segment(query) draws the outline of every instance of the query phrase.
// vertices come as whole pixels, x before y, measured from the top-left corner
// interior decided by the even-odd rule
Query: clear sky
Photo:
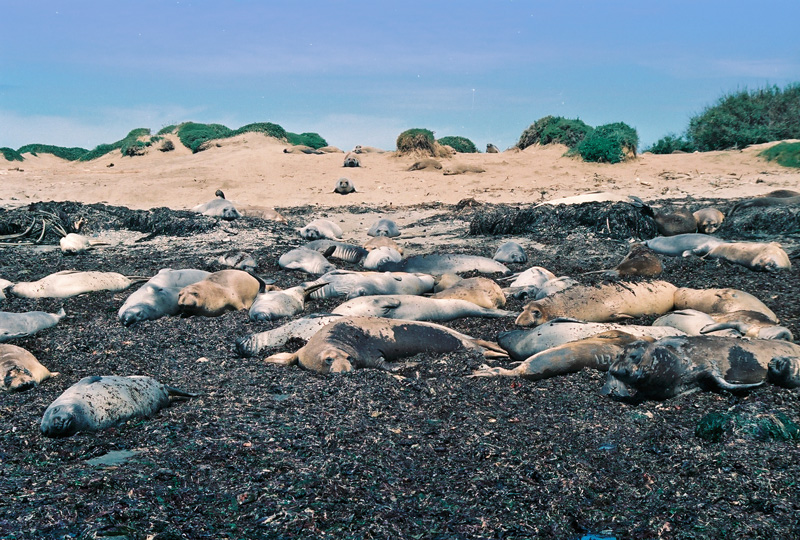
[[[155,132],[165,125],[188,121],[222,123],[233,129],[252,122],[272,121],[293,132],[317,131],[331,144],[350,150],[356,143],[394,149],[397,134],[411,127],[431,128],[437,136],[458,135],[469,137],[482,150],[489,141],[503,149],[514,144],[527,125],[548,114],[581,119],[593,126],[622,120],[637,129],[644,147],[669,133],[683,133],[690,119],[727,92],[800,82],[800,0],[697,0],[621,1],[609,0],[489,1],[280,1],[26,1],[1,0],[3,24],[0,34],[0,145],[15,148],[28,143],[90,147],[119,140],[132,129],[146,126]]]

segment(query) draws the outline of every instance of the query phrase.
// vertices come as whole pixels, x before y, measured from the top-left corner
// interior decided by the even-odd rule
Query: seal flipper
[[[741,321],[729,321],[731,322],[712,323],[705,326],[700,330],[700,334],[705,334],[720,330],[731,329],[735,330],[741,334],[746,335],[751,326]]]
[[[284,366],[289,366],[297,364],[299,359],[297,352],[292,353],[277,353],[264,359],[265,362],[276,364]]]
[[[731,383],[727,381],[718,374],[713,374],[709,376],[717,385],[721,389],[731,391],[738,391],[751,389],[759,387],[763,385],[764,381],[756,383]]]

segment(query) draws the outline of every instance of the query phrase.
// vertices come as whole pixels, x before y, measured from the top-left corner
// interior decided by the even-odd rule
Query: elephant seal
[[[638,197],[607,192],[592,192],[578,195],[554,199],[536,204],[534,208],[547,205],[574,205],[583,204],[589,202],[623,202],[631,204],[637,207],[647,207],[643,200]]]
[[[680,234],[697,233],[697,222],[692,212],[685,208],[681,208],[670,213],[655,213],[654,218],[658,232],[663,236],[674,236]]]
[[[403,248],[390,238],[385,236],[376,236],[364,243],[363,247],[368,251],[374,250],[374,249],[382,247],[387,247],[391,248],[395,250],[402,255],[404,252]]]
[[[486,146],[486,153],[499,153],[499,149],[494,145],[490,143],[489,142]]]
[[[386,218],[381,218],[376,221],[369,229],[367,233],[368,236],[375,237],[383,236],[391,238],[397,237],[401,235],[399,228],[393,220]]]
[[[146,281],[148,278],[133,276],[125,276],[120,273],[92,271],[84,272],[72,270],[65,270],[47,276],[34,282],[18,282],[8,289],[14,296],[26,298],[67,298],[88,292],[103,291],[119,292],[128,288],[135,283]]]
[[[436,170],[441,170],[443,167],[441,163],[437,160],[433,158],[424,158],[418,161],[417,161],[410,166],[406,171],[429,170],[431,169]]]
[[[241,356],[246,357],[255,356],[264,349],[282,346],[291,339],[300,339],[306,342],[323,327],[342,316],[339,315],[314,313],[288,322],[282,326],[266,331],[253,334],[237,339],[235,345],[237,353]]]
[[[575,285],[545,298],[528,303],[514,323],[521,326],[535,326],[558,317],[568,317],[591,322],[606,322],[646,315],[660,315],[672,310],[674,303],[674,295],[677,287],[665,281],[635,283],[623,282],[593,286]]]
[[[331,323],[312,336],[305,346],[293,353],[282,353],[265,358],[267,362],[288,365],[298,364],[308,370],[324,374],[348,372],[358,368],[372,368],[392,370],[403,366],[390,361],[422,353],[438,354],[464,350],[492,351],[504,355],[495,344],[479,340],[434,323],[367,317],[344,317]]]
[[[762,339],[780,339],[793,342],[794,338],[789,329],[779,325],[767,315],[756,311],[735,311],[726,313],[716,313],[709,315],[711,321],[700,330],[701,334],[715,333],[720,336],[719,332],[736,332],[746,337]]]
[[[434,281],[434,287],[433,292],[437,293],[450,288],[465,279],[456,274],[448,273],[441,275],[435,276]]]
[[[652,249],[640,243],[631,244],[629,252],[615,268],[605,272],[606,276],[614,278],[640,276],[649,277],[655,277],[661,274],[663,270],[663,266],[660,259]]]
[[[705,234],[712,234],[718,230],[724,220],[724,214],[716,208],[706,207],[694,212],[693,215],[697,224],[697,232]]]
[[[242,216],[263,219],[269,221],[274,221],[283,223],[287,223],[287,219],[276,210],[270,207],[254,205],[237,205],[237,209]]]
[[[378,317],[423,321],[444,322],[466,317],[475,317],[498,318],[516,316],[513,312],[503,310],[486,308],[466,300],[452,298],[448,299],[430,298],[412,295],[377,295],[375,296],[363,296],[349,300],[334,309],[332,313],[347,316]]]
[[[479,166],[469,164],[459,163],[455,163],[448,167],[444,168],[443,175],[457,175],[469,173],[482,173],[486,170]]]
[[[240,213],[232,203],[224,198],[224,194],[219,190],[217,197],[209,202],[203,203],[191,208],[192,212],[200,213],[202,215],[221,218],[221,219],[230,221],[242,217]]]
[[[265,285],[263,281],[248,273],[240,270],[229,269],[213,273],[205,279],[184,287],[178,292],[178,304],[181,313],[187,315],[195,315],[211,317],[219,316],[228,311],[234,311],[250,308],[258,294],[264,290]]]
[[[503,263],[523,263],[527,262],[528,258],[523,248],[517,242],[510,241],[503,244],[498,248],[493,257],[493,260]]]
[[[5,291],[11,287],[14,283],[8,280],[2,279],[0,279],[0,301],[6,299]]]
[[[325,146],[317,149],[319,150],[319,151],[327,154],[328,153],[343,153],[343,151],[337,147],[328,145],[330,146]]]
[[[360,167],[361,163],[359,157],[353,153],[349,153],[345,155],[343,163],[343,167]]]
[[[162,384],[154,379],[144,376],[89,376],[82,379],[70,387],[48,406],[42,418],[41,425],[41,433],[47,437],[67,437],[81,431],[99,431],[124,422],[132,418],[149,417],[168,405],[175,399],[195,397],[193,395]]]
[[[455,299],[464,300],[487,309],[492,309],[505,307],[506,299],[501,288],[493,280],[482,277],[473,277],[475,278],[462,279],[451,286],[441,290],[431,296],[435,299]]]
[[[665,326],[679,329],[687,335],[693,335],[695,336],[704,334],[703,330],[709,326],[715,324],[715,319],[710,315],[702,311],[691,309],[683,309],[670,312],[656,319],[652,324],[654,326]],[[720,329],[710,330],[704,333],[715,331],[715,335],[722,337],[740,337],[742,334],[730,328],[726,329],[718,328]]]
[[[385,151],[379,148],[368,146],[360,145],[356,145],[352,151],[357,154],[368,153],[385,153]]]
[[[294,154],[316,155],[320,155],[325,153],[314,148],[306,145],[295,145],[288,148],[283,148],[283,153]]]
[[[325,254],[326,258],[335,258],[353,263],[357,263],[364,259],[367,255],[367,250],[358,246],[338,241],[325,239],[308,242],[304,247],[318,251]],[[328,252],[331,247],[335,248]]]
[[[509,355],[513,360],[525,360],[531,356],[563,344],[592,337],[605,332],[618,331],[628,333],[643,339],[659,339],[664,337],[685,335],[683,331],[670,327],[661,327],[642,325],[628,325],[602,322],[588,322],[565,318],[557,318],[531,329],[502,332],[498,335],[497,342]]]
[[[277,263],[281,268],[293,270],[301,270],[309,274],[320,275],[335,270],[336,266],[329,262],[324,254],[314,249],[310,249],[306,247],[299,247],[282,254]],[[329,254],[335,250],[335,247],[331,246],[325,252]]]
[[[128,297],[118,311],[118,318],[124,326],[147,320],[155,320],[162,317],[179,314],[178,294],[182,288],[208,278],[212,274],[206,271],[193,269],[183,269],[175,270],[167,268],[161,270],[152,278]]]
[[[302,228],[298,230],[300,236],[307,240],[329,239],[334,240],[342,237],[343,233],[342,229],[336,224],[329,220],[323,219],[315,219]]]
[[[356,192],[356,189],[352,181],[347,178],[343,177],[338,179],[334,188],[333,192],[344,195]]]
[[[8,344],[0,344],[0,389],[11,392],[26,391],[39,385],[42,381],[58,374],[51,372],[40,363],[33,354],[23,348]]]
[[[675,291],[674,300],[676,310],[693,309],[711,314],[741,311],[755,311],[763,314],[776,323],[780,322],[775,313],[756,297],[746,292],[731,288],[707,289],[680,288]]]
[[[311,293],[311,298],[319,299],[339,297],[343,296],[350,299],[360,296],[394,294],[406,294],[419,295],[429,292],[433,287],[434,278],[430,275],[399,272],[358,272],[342,270],[336,270],[325,274],[312,283],[326,283],[325,286]]]
[[[625,346],[642,339],[620,330],[612,330],[579,340],[569,342],[543,351],[529,357],[512,369],[484,365],[474,372],[470,377],[489,377],[500,376],[521,377],[531,380],[540,380],[556,376],[579,372],[585,368],[606,372],[623,351]]]
[[[578,282],[568,276],[560,276],[546,282],[537,290],[533,296],[533,300],[540,300],[578,284]]]
[[[800,205],[800,192],[789,190],[775,190],[768,193],[763,196],[741,201],[735,204],[731,210],[730,214],[734,213],[738,210],[745,208],[756,207],[789,206]]]
[[[247,252],[231,250],[221,255],[213,261],[213,263],[226,267],[243,270],[254,274],[257,264],[253,256]]]
[[[602,392],[614,398],[638,401],[647,399],[664,400],[695,389],[705,389],[744,390],[760,386],[766,381],[770,364],[775,358],[786,357],[800,359],[800,346],[789,342],[772,340],[745,340],[734,338],[703,336],[687,336],[661,339],[653,343],[632,343],[610,368],[607,381]]]
[[[255,321],[272,321],[281,318],[291,317],[303,311],[305,307],[305,302],[311,292],[325,285],[325,283],[310,285],[305,284],[282,290],[262,292],[258,295],[249,310],[249,319]]]
[[[744,266],[752,270],[772,272],[791,268],[791,263],[788,255],[777,242],[766,243],[756,242],[733,242],[720,244],[706,253],[709,258],[722,259]]]
[[[20,313],[0,312],[0,343],[16,338],[25,337],[40,331],[54,326],[67,315],[62,307],[57,314],[53,314],[42,311],[35,311]]]
[[[376,270],[384,264],[389,262],[394,263],[400,262],[402,259],[402,255],[395,249],[388,247],[380,247],[369,252],[363,263],[363,267],[368,270]]]
[[[767,378],[769,382],[787,388],[796,388],[800,387],[800,357],[787,357],[776,357],[771,360],[769,365]]]
[[[508,275],[512,272],[503,264],[486,257],[472,255],[454,254],[432,254],[430,255],[421,255],[408,257],[397,263],[386,263],[378,268],[382,271],[420,272],[435,275],[439,275],[447,273],[464,273],[474,271],[484,274],[490,274],[499,273],[503,275]]]
[[[59,244],[62,253],[69,254],[74,254],[85,251],[99,245],[109,245],[108,243],[94,239],[75,233],[69,233],[60,239]]]
[[[513,280],[509,285],[509,287],[534,287],[539,288],[546,282],[551,279],[555,279],[557,276],[545,268],[539,266],[535,266],[513,276]],[[509,278],[500,278],[504,280]]]
[[[660,236],[641,242],[646,246],[655,252],[663,255],[672,256],[687,256],[691,254],[700,255],[705,255],[715,247],[726,242],[722,240],[708,235],[696,233],[682,234],[668,237],[664,236]]]

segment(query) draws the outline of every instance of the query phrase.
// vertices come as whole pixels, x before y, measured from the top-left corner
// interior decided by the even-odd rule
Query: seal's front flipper
[[[284,366],[289,366],[294,365],[298,363],[298,357],[297,353],[277,353],[264,359],[265,362],[276,364]]]

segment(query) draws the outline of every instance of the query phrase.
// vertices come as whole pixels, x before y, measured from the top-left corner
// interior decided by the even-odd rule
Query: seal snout
[[[3,384],[10,392],[20,392],[29,390],[35,387],[37,384],[30,371],[24,368],[14,367],[7,371],[4,377]]]
[[[70,436],[77,432],[73,415],[70,411],[66,410],[62,407],[57,407],[46,411],[41,424],[41,430],[42,434],[48,437],[65,437]]]

